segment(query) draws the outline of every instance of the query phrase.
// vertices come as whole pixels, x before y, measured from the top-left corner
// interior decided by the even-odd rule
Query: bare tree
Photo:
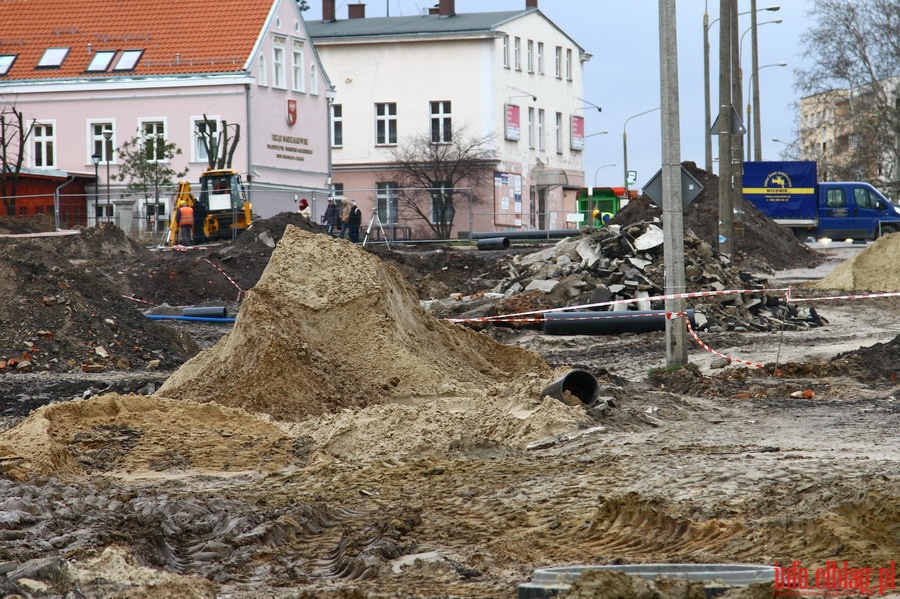
[[[34,120],[30,123],[26,123],[22,114],[13,106],[5,106],[0,109],[0,193],[7,216],[16,216],[16,198],[18,190],[18,182],[22,167],[24,162],[26,143],[32,132],[35,124]]]
[[[209,169],[231,169],[233,158],[237,145],[240,140],[240,124],[229,125],[227,121],[222,121],[221,131],[216,127],[216,123],[211,121],[203,114],[204,129],[200,133],[199,138],[206,151]],[[234,131],[233,136],[229,132],[230,128]]]
[[[900,130],[900,43],[900,4],[896,0],[816,0],[812,14],[815,24],[804,39],[804,54],[810,66],[797,72],[799,89],[809,96],[804,99],[807,114],[825,115],[821,121],[801,124],[801,139],[832,179],[853,178],[874,180],[879,178],[896,190],[900,172],[900,149],[897,144]],[[816,144],[815,131],[831,126],[835,141],[830,148]]]
[[[432,231],[437,239],[449,239],[451,234],[458,205],[480,204],[484,202],[473,193],[479,185],[492,176],[496,158],[496,153],[493,136],[469,137],[462,128],[454,131],[449,141],[434,143],[429,132],[412,137],[391,151],[394,168],[398,177],[398,211],[408,220],[422,220]]]

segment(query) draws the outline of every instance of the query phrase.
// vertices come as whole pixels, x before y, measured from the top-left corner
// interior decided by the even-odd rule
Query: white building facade
[[[441,143],[447,130],[474,138],[492,137],[496,157],[485,185],[473,191],[478,200],[472,207],[457,207],[454,230],[459,237],[474,232],[565,228],[568,214],[575,212],[574,199],[565,199],[564,189],[584,185],[583,160],[584,136],[583,63],[591,57],[538,10],[536,0],[524,0],[522,11],[456,14],[453,0],[443,0],[425,16],[365,18],[363,4],[349,5],[349,19],[336,20],[333,0],[325,0],[322,21],[310,21],[309,32],[335,85],[333,128],[333,173],[336,195],[357,200],[365,212],[377,209],[381,220],[391,220],[397,211],[385,210],[396,175],[390,151],[411,137],[431,132],[433,142]],[[424,223],[407,222],[413,237],[429,235]]]

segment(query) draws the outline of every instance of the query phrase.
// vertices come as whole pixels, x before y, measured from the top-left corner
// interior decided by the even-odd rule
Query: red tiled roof
[[[47,0],[0,0],[0,55],[18,55],[6,76],[0,76],[0,86],[4,81],[149,76],[242,72],[275,0],[101,0],[62,2]],[[84,72],[95,52],[106,50],[144,50],[143,54],[133,71],[113,71],[112,66],[105,72]],[[35,68],[47,48],[71,48],[60,68]]]

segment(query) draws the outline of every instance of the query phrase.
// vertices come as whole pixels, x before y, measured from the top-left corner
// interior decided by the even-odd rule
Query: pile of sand
[[[269,415],[278,420],[295,422],[348,408],[361,408],[401,397],[471,394],[498,382],[514,380],[530,372],[550,376],[550,368],[538,353],[502,345],[485,335],[454,324],[438,320],[422,309],[416,296],[397,270],[351,243],[288,226],[257,285],[247,293],[232,331],[211,348],[191,359],[164,383],[157,395],[167,398],[219,403]]]
[[[811,286],[820,289],[831,289],[851,291],[892,292],[900,291],[900,233],[895,233],[878,239],[868,247],[840,265],[826,276]]]
[[[144,473],[164,471],[273,471],[294,463],[294,441],[277,427],[243,411],[214,404],[172,401],[149,396],[107,394],[82,401],[63,402],[40,407],[18,426],[0,434],[0,471],[12,478],[53,475],[62,477],[95,473]]]

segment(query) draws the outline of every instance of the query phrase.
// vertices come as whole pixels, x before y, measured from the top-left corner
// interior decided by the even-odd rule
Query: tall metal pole
[[[106,212],[109,213],[109,207],[111,202],[110,185],[110,164],[112,157],[112,149],[111,140],[113,133],[113,131],[109,129],[104,129],[102,133],[103,136],[106,141],[104,149],[106,161]]]
[[[623,157],[624,179],[624,184],[626,197],[628,197],[628,171],[627,148],[627,123],[634,118],[653,112],[660,109],[660,107],[656,107],[656,108],[639,113],[631,116],[626,119],[623,125]]]
[[[752,155],[756,161],[761,160],[760,133],[759,108],[758,77],[759,68],[758,59],[758,46],[756,0],[751,0],[751,76],[750,81],[752,89],[750,89],[751,95],[750,101],[747,106],[753,106],[752,125],[749,112],[747,125],[748,129],[748,159],[751,157],[750,144],[755,144],[756,153]],[[752,86],[755,79],[756,81],[756,86]]]
[[[732,143],[731,139],[732,117],[732,62],[731,58],[733,25],[731,16],[733,0],[720,0],[719,85],[719,200],[719,252],[730,260],[733,250],[732,240],[733,230],[732,170]]]
[[[737,206],[742,195],[743,155],[743,133],[735,133],[736,128],[732,126],[732,175],[731,202],[733,211],[731,224],[732,234],[731,250],[728,257],[733,257],[737,244],[735,238],[742,233],[742,219],[734,217],[734,210]],[[732,30],[732,96],[733,116],[742,114],[743,99],[740,41],[739,35],[738,0],[733,0],[731,8]],[[742,131],[747,131],[745,126]]]
[[[706,4],[703,19],[704,69],[704,89],[705,111],[705,125],[704,129],[705,145],[705,171],[712,172],[713,167],[712,150],[710,81],[710,54],[709,31],[710,26],[709,17],[707,10],[708,6],[708,2]]]
[[[686,289],[685,284],[683,223],[683,209],[681,193],[681,173],[677,45],[675,0],[659,0],[660,74],[663,162],[662,171],[662,202],[663,214],[665,293],[669,296],[684,293]],[[666,318],[666,348],[667,366],[687,364],[686,328],[684,315],[676,319]],[[685,304],[683,299],[665,299],[665,310],[671,314],[683,314]]]

